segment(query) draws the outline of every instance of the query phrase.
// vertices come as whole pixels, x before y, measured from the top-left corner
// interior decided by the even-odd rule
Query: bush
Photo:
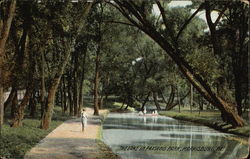
[[[0,157],[5,157],[8,159],[22,159],[27,151],[28,151],[34,146],[49,133],[63,122],[64,121],[52,121],[50,129],[46,130],[43,130],[38,127],[40,123],[40,120],[36,119],[25,119],[23,122],[23,126],[21,127],[16,128],[12,128],[6,123],[3,127],[1,136],[0,153]]]

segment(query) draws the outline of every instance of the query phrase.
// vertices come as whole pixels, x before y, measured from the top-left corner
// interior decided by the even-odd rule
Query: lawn
[[[222,121],[220,116],[220,112],[219,112],[215,110],[204,110],[200,112],[196,110],[193,110],[192,112],[189,110],[181,110],[181,112],[178,112],[176,109],[169,111],[161,111],[160,114],[166,116],[172,117],[181,120],[188,121],[204,125],[211,127],[224,132],[235,134],[248,137],[250,132],[249,124],[245,118],[245,125],[246,126],[242,127],[233,128],[232,125],[226,123]],[[246,116],[246,114],[243,115]]]
[[[66,115],[62,115],[62,114],[59,107],[56,107],[54,111],[54,115],[53,120],[52,120],[50,129],[46,130],[43,130],[39,128],[40,122],[39,118],[34,119],[30,119],[28,118],[23,120],[23,126],[18,128],[11,128],[9,125],[9,120],[7,119],[3,127],[2,132],[0,139],[1,139],[0,150],[0,157],[5,157],[8,159],[22,159],[26,152],[28,151],[34,146],[42,139],[53,130],[57,127],[64,121],[70,118]]]

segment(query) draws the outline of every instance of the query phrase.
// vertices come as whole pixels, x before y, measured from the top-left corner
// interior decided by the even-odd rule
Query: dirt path
[[[98,132],[101,125],[100,117],[93,116],[93,110],[87,107],[88,124],[83,134],[81,130],[81,126],[80,119],[74,119],[66,121],[49,134],[34,147],[25,155],[24,159],[99,159],[101,154],[104,152],[100,145],[97,141]],[[104,110],[99,112],[103,114],[108,111]]]

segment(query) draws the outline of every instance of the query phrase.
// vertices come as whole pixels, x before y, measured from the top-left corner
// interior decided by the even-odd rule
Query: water
[[[105,121],[103,127],[103,139],[106,144],[111,147],[112,150],[124,159],[237,159],[247,154],[248,152],[248,146],[234,139],[236,136],[223,133],[214,130],[205,126],[196,125],[192,125],[192,123],[181,121],[166,117],[160,116],[156,117],[148,116],[139,116],[134,113],[127,113],[123,114],[115,113],[111,113]]]

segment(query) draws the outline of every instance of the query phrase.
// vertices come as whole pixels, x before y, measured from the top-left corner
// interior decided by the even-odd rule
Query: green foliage
[[[35,80],[41,80],[41,54],[45,54],[45,74],[46,88],[49,86],[61,63],[65,61],[65,54],[70,53],[70,60],[65,71],[64,77],[68,77],[65,85],[69,88],[73,81],[75,69],[78,78],[84,71],[85,75],[85,82],[78,80],[79,84],[83,83],[84,95],[93,95],[94,63],[98,46],[100,44],[100,94],[104,96],[112,95],[118,98],[117,101],[124,102],[129,105],[129,110],[141,107],[143,101],[150,92],[162,92],[164,96],[169,97],[170,91],[170,86],[177,88],[181,97],[185,94],[190,85],[178,71],[178,67],[171,59],[164,50],[137,28],[119,23],[119,22],[132,24],[113,7],[101,1],[92,8],[90,15],[87,19],[83,13],[86,1],[79,1],[79,3],[72,3],[68,0],[63,2],[58,1],[41,1],[41,3],[32,3],[18,2],[16,14],[8,44],[7,53],[7,62],[12,74],[17,79],[12,82],[19,88],[24,88],[27,83],[29,69],[24,69],[20,71],[13,71],[13,66],[19,61],[16,61],[18,43],[21,38],[25,19],[29,19],[29,25],[28,29],[29,41],[27,45],[29,55],[23,55],[24,65],[35,68]],[[206,31],[207,23],[195,16],[183,31],[179,39],[175,39],[180,30],[191,15],[191,9],[196,9],[201,2],[197,1],[185,8],[181,7],[170,8],[166,5],[171,1],[161,1],[166,12],[166,27],[161,16],[152,14],[152,9],[156,7],[153,1],[138,0],[134,2],[156,29],[162,37],[169,41],[171,47],[176,51],[172,52],[186,60],[198,75],[207,82],[213,91],[218,89],[218,79],[222,77],[226,79],[225,89],[220,93],[235,103],[233,99],[237,94],[244,98],[240,102],[247,104],[247,51],[247,43],[249,39],[247,35],[247,20],[248,11],[246,5],[235,2],[222,3],[216,2],[210,2],[212,8],[220,10],[226,8],[223,19],[218,23],[217,30],[222,48],[219,54],[215,55],[212,48],[211,35]],[[7,156],[13,155],[20,156],[32,146],[25,142],[21,143],[22,139],[35,143],[47,133],[37,129],[37,120],[24,120],[24,128],[17,128],[15,133],[5,125],[5,137],[4,141],[6,148],[3,148],[3,153]],[[201,113],[201,115],[188,114],[184,113],[180,114],[171,114],[186,119],[194,117],[194,121],[206,122],[213,118],[220,119],[218,114]],[[117,110],[121,107],[121,103],[111,103],[109,107]],[[237,77],[240,77],[240,92],[236,93]],[[54,120],[65,120],[62,116],[55,114]],[[87,29],[80,29],[86,20]],[[36,90],[40,89],[40,82],[37,81]],[[21,146],[17,144],[13,147],[15,140],[19,142]],[[31,62],[32,58],[36,62],[34,67]],[[38,139],[35,135],[25,136],[32,133],[37,134]],[[224,125],[224,129],[228,129],[229,125]],[[12,141],[9,134],[14,136]],[[77,57],[79,63],[74,62]],[[7,151],[10,147],[11,152]]]
[[[218,68],[219,68],[218,59],[214,57],[214,56],[210,49],[201,47],[203,48],[198,48],[193,51],[192,53],[187,55],[186,57],[188,62],[190,62],[194,69],[195,67],[197,72],[197,73],[201,75],[203,77],[208,81],[210,82],[214,81],[220,76],[220,72]]]
[[[51,128],[47,130],[43,130],[38,127],[40,123],[40,121],[36,119],[25,119],[23,122],[23,127],[15,128],[11,128],[9,125],[5,124],[3,128],[1,139],[0,150],[0,156],[3,156],[10,159],[22,159],[26,152],[28,151],[34,146],[49,133],[59,125],[63,122],[61,121],[52,121]]]
[[[142,105],[143,104],[138,101],[136,99],[133,104],[133,107],[136,109],[140,109]]]

